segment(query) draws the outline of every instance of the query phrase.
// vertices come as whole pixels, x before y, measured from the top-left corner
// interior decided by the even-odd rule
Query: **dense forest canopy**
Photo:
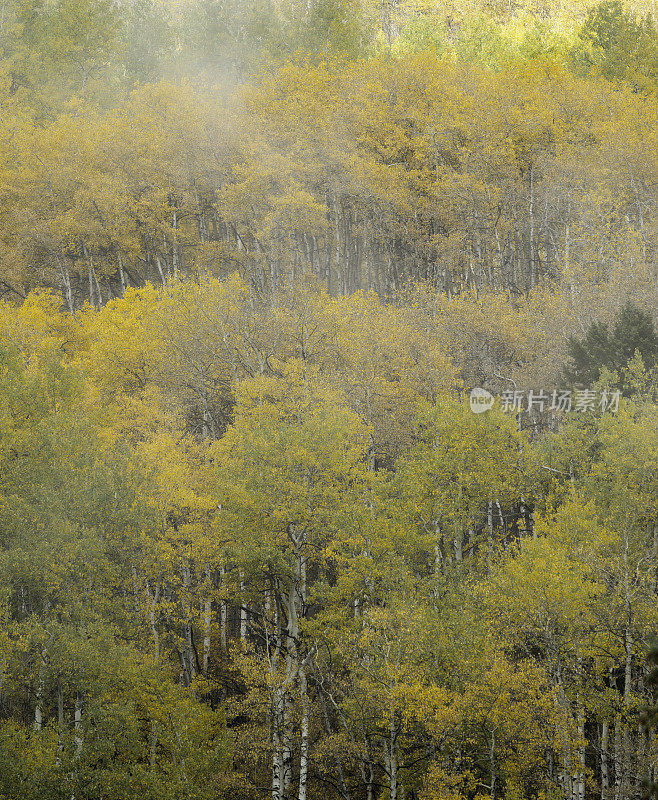
[[[0,0],[0,800],[640,800],[657,783],[658,541],[658,40],[653,3],[384,0],[133,0]]]

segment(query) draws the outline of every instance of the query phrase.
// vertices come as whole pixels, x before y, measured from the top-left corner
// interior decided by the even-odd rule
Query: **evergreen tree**
[[[650,370],[655,366],[658,354],[658,339],[651,314],[628,301],[617,315],[612,332],[606,324],[596,320],[592,322],[584,337],[580,340],[572,336],[568,341],[569,362],[563,371],[565,382],[583,386],[591,386],[600,376],[603,368],[617,372],[621,376],[621,387],[627,395],[631,389],[627,378],[621,373],[638,351],[645,367]]]
[[[620,0],[613,0],[600,3],[589,9],[587,16],[579,35],[579,44],[574,51],[576,62],[581,62],[587,70],[599,71],[606,79],[628,81],[637,89],[645,87],[647,77],[652,83],[658,71],[658,41],[653,23],[650,17],[638,20],[634,15],[626,12]]]
[[[647,369],[651,369],[655,365],[658,355],[658,339],[651,314],[641,309],[629,301],[622,308],[616,320],[612,337],[616,354],[618,367],[625,366],[638,350]]]

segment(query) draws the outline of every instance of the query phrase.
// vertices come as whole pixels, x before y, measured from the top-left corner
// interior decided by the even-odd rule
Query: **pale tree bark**
[[[491,729],[491,736],[489,745],[490,779],[490,796],[491,800],[495,800],[496,794],[496,777],[497,775],[495,753],[495,729]]]
[[[212,607],[212,599],[210,594],[211,586],[211,574],[209,566],[206,570],[207,593],[204,602],[204,628],[203,651],[203,675],[207,677],[211,646],[211,633]]]
[[[58,718],[58,742],[56,762],[56,766],[61,766],[62,760],[62,756],[64,745],[64,736],[65,732],[64,721],[64,698],[61,683],[58,682],[57,700]]]
[[[82,726],[82,720],[83,700],[81,692],[77,692],[76,696],[74,716],[74,733],[75,757],[79,758],[81,754],[83,745]]]
[[[489,501],[487,509],[487,529],[488,533],[487,554],[487,571],[490,575],[492,571],[494,549],[494,535],[493,512],[493,505],[492,501]]]
[[[183,628],[183,635],[185,643],[185,666],[187,674],[187,682],[194,693],[194,682],[196,678],[196,658],[194,647],[193,634],[191,620],[190,596],[191,584],[191,569],[188,559],[183,559],[181,566],[183,585],[182,602],[184,615]]]
[[[178,242],[178,222],[176,210],[174,209],[172,217],[172,224],[173,238],[172,251],[173,273],[175,280],[178,276],[179,261]]]
[[[246,590],[243,570],[240,570],[239,574],[240,580],[240,639],[243,649],[246,649],[247,645],[248,612],[246,605]]]
[[[156,264],[159,276],[161,280],[161,282],[164,286],[165,281],[165,277],[162,269],[161,264],[160,258],[158,254],[156,254]]]
[[[564,274],[568,282],[570,299],[572,304],[575,300],[575,287],[572,268],[571,265],[571,254],[570,250],[571,242],[570,236],[571,216],[571,194],[569,191],[568,199],[567,219],[565,229],[565,244],[564,267]]]
[[[531,165],[529,172],[530,196],[529,212],[530,222],[529,261],[530,259],[530,288],[533,289],[537,282],[536,269],[535,246],[535,212],[534,208],[535,204],[534,183],[534,165]]]
[[[46,656],[46,651],[44,648],[41,653],[37,681],[37,692],[34,719],[34,727],[36,731],[41,731],[43,723],[43,700],[45,680]]]
[[[306,800],[307,792],[308,766],[309,740],[310,714],[310,706],[308,692],[306,672],[306,664],[300,664],[299,671],[299,686],[301,702],[301,727],[300,734],[301,738],[300,753],[300,764],[299,783],[298,800]]]
[[[220,643],[222,651],[225,655],[228,650],[228,606],[225,595],[226,589],[226,569],[224,565],[220,565],[220,582],[222,594],[222,598],[220,602]]]
[[[608,751],[609,745],[609,726],[607,721],[603,721],[601,728],[600,746],[601,750],[600,756],[601,764],[601,800],[609,800],[610,779],[609,776]]]
[[[282,800],[282,790],[283,756],[281,742],[281,713],[278,689],[273,689],[272,706],[272,789],[271,787],[272,800]]]
[[[298,800],[306,800],[308,771],[309,735],[310,721],[310,704],[308,692],[306,669],[306,664],[308,657],[300,664],[298,646],[295,640],[294,644],[298,669],[298,675],[301,704],[301,738],[299,783]],[[301,608],[298,613],[301,617],[305,614],[307,593],[307,581],[306,558],[303,547],[306,540],[305,532],[301,531],[296,541],[295,551],[298,574],[298,591]]]
[[[398,755],[397,750],[398,728],[393,695],[391,692],[389,715],[389,736],[388,751],[389,793],[390,800],[397,800],[398,794]]]
[[[561,708],[564,716],[564,720],[562,730],[562,749],[561,768],[558,774],[558,782],[561,788],[563,796],[566,800],[573,798],[572,766],[570,732],[572,717],[572,713],[570,704],[566,696],[562,679],[562,669],[558,667],[556,679],[556,693],[555,704],[557,708]]]
[[[585,800],[585,767],[586,747],[585,732],[584,728],[585,724],[585,712],[582,698],[582,694],[578,699],[578,715],[577,720],[578,740],[578,763],[579,769],[575,777],[574,783],[575,787],[574,794],[575,800]]]
[[[157,629],[156,618],[156,612],[160,597],[162,583],[158,582],[152,595],[148,580],[146,583],[146,593],[148,604],[149,623],[153,640],[154,658],[155,664],[158,665],[160,660],[160,637]],[[155,769],[158,737],[156,721],[152,717],[151,722],[149,757],[149,762],[151,770]]]
[[[624,637],[625,649],[624,678],[624,691],[623,698],[624,706],[627,712],[631,705],[632,673],[633,652],[634,644],[632,628],[633,614],[628,553],[630,545],[629,541],[628,518],[624,527],[624,585],[625,623]],[[623,722],[620,715],[618,724],[624,728],[620,738],[621,752],[619,757],[621,773],[617,780],[620,796],[624,798],[629,796],[631,789],[631,778],[632,746],[630,728],[627,722]]]
[[[65,260],[64,256],[57,258],[62,279],[62,284],[63,292],[67,302],[67,306],[70,314],[74,313],[73,297],[70,276],[68,269],[64,266]]]
[[[127,287],[124,270],[123,269],[123,264],[120,251],[117,253],[118,265],[118,270],[120,279],[122,296],[125,294]]]
[[[288,624],[285,645],[285,684],[288,688],[292,683],[297,673],[297,652],[296,643],[298,635],[297,606],[297,586],[293,585],[289,589],[287,601]],[[282,780],[283,795],[286,799],[289,795],[293,776],[293,738],[294,734],[288,689],[281,694],[282,730],[283,775]]]
[[[623,764],[622,739],[622,733],[621,728],[622,726],[621,717],[618,713],[615,718],[614,727],[614,763],[615,771],[614,794],[614,800],[622,800],[621,792],[622,788]]]
[[[652,558],[651,563],[651,587],[654,594],[658,591],[658,522],[655,522],[653,526]]]
[[[160,597],[161,587],[160,583],[156,584],[155,592],[152,596],[148,581],[146,584],[146,593],[149,604],[149,623],[153,639],[154,657],[156,664],[159,664],[160,654],[160,639],[156,623],[156,612]]]

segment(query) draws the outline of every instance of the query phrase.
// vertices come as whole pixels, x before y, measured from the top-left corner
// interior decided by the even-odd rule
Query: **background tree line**
[[[519,296],[541,285],[563,282],[575,293],[622,270],[641,280],[655,276],[656,142],[656,34],[652,21],[612,1],[587,10],[563,9],[548,26],[539,9],[454,8],[442,23],[438,10],[399,6],[376,10],[311,2],[303,7],[242,8],[209,2],[159,9],[143,1],[120,8],[90,0],[26,3],[8,0],[1,6],[0,71],[3,99],[0,223],[0,273],[4,291],[15,298],[42,284],[61,290],[70,310],[122,295],[126,287],[183,275],[225,276],[237,270],[252,287],[270,293],[309,272],[325,282],[333,295],[374,288],[383,297],[399,297],[408,281],[422,280],[450,295],[487,286]],[[387,24],[389,44],[379,41]]]

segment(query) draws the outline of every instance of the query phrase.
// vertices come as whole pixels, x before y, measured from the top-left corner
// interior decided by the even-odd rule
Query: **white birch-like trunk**
[[[306,666],[302,663],[299,668],[299,683],[301,702],[301,732],[299,787],[298,796],[298,800],[306,800],[307,792],[308,766],[310,714],[308,691],[306,673]]]
[[[609,736],[609,726],[607,721],[603,721],[601,731],[601,751],[600,755],[601,761],[601,800],[609,800],[609,793],[610,783],[608,758]]]
[[[173,267],[173,277],[176,278],[178,277],[178,247],[177,230],[178,224],[176,211],[174,208],[172,221],[173,237],[172,255]]]
[[[491,500],[488,504],[487,515],[488,545],[487,543],[487,570],[489,574],[491,574],[492,568],[494,545],[494,535],[493,512],[493,504]]]
[[[124,295],[126,291],[127,287],[125,276],[123,269],[123,265],[121,256],[120,252],[117,253],[118,263],[118,268],[121,286],[122,295]]]
[[[185,656],[188,684],[193,687],[196,676],[196,659],[194,649],[193,633],[191,622],[191,614],[189,598],[189,594],[191,586],[191,571],[189,562],[184,558],[181,567],[183,582],[183,601],[184,619],[183,628],[186,652]]]
[[[491,730],[491,737],[489,745],[490,779],[490,796],[491,800],[495,800],[496,786],[496,777],[497,771],[496,771],[495,748],[495,730]]]
[[[614,800],[621,800],[621,793],[623,769],[623,763],[621,721],[620,714],[615,717],[614,730],[614,760],[615,772],[614,795]]]
[[[203,675],[207,677],[211,646],[211,637],[212,603],[212,599],[210,595],[211,577],[210,569],[206,568],[206,578],[208,585],[208,594],[205,599],[204,604],[204,628],[203,651]]]
[[[576,776],[574,794],[576,800],[585,800],[585,763],[586,747],[584,726],[585,724],[585,713],[582,698],[579,698],[578,715],[578,735],[579,739],[578,750],[578,758],[579,770]]]
[[[92,272],[91,261],[88,271],[88,281],[89,301],[91,306],[95,308],[94,293],[94,285],[93,281]]]
[[[160,256],[156,254],[156,264],[157,268],[161,281],[161,282],[164,286],[165,281],[165,277],[161,266]]]
[[[58,260],[62,277],[62,282],[64,293],[67,303],[69,313],[73,314],[74,312],[72,289],[69,271],[64,266],[63,260],[59,259]]]
[[[149,623],[153,639],[154,653],[154,658],[157,665],[159,663],[160,651],[160,639],[156,623],[156,611],[159,601],[161,588],[160,584],[156,585],[155,594],[151,596],[151,590],[147,581],[146,590],[147,598],[149,602]]]
[[[536,284],[536,276],[535,272],[536,268],[535,259],[535,224],[534,201],[534,165],[531,165],[529,174],[530,190],[530,203],[529,207],[530,223],[530,254],[530,288],[534,288]]]
[[[146,584],[146,592],[148,603],[149,623],[153,640],[154,656],[155,665],[158,665],[160,658],[160,639],[156,623],[156,612],[160,597],[161,589],[161,583],[156,584],[154,595],[152,595],[148,581]],[[156,764],[157,742],[157,728],[155,719],[151,719],[150,741],[149,754],[149,762],[151,770],[155,769]]]
[[[83,702],[81,693],[79,691],[76,695],[74,718],[74,735],[75,757],[79,758],[82,751],[83,744],[82,727],[82,716]]]
[[[652,558],[651,561],[651,587],[654,594],[658,591],[658,522],[655,522],[653,526]]]
[[[247,637],[248,615],[246,604],[244,572],[241,569],[239,573],[240,581],[240,639],[243,649],[246,649],[247,645]]]
[[[571,208],[571,195],[569,194],[568,204],[567,219],[565,230],[565,247],[564,270],[569,286],[569,294],[572,305],[575,299],[575,287],[570,260],[570,247],[571,243],[570,234]]]
[[[34,720],[34,727],[36,731],[41,731],[43,723],[43,698],[45,682],[46,650],[43,650],[41,654],[37,682],[37,691]]]
[[[57,697],[58,719],[58,743],[56,761],[56,766],[61,766],[62,760],[62,756],[64,745],[64,699],[61,684],[59,684],[58,687]]]
[[[397,747],[397,729],[395,712],[393,699],[391,696],[391,703],[389,725],[389,752],[388,756],[389,766],[389,792],[390,800],[397,800],[398,788],[398,770]]]
[[[273,693],[272,712],[272,800],[282,800],[283,768],[283,754],[281,740],[281,715],[280,693],[276,688]]]
[[[223,654],[226,654],[228,650],[228,605],[225,597],[226,587],[226,569],[223,564],[220,568],[220,580],[222,595],[222,599],[220,603],[220,643]]]

